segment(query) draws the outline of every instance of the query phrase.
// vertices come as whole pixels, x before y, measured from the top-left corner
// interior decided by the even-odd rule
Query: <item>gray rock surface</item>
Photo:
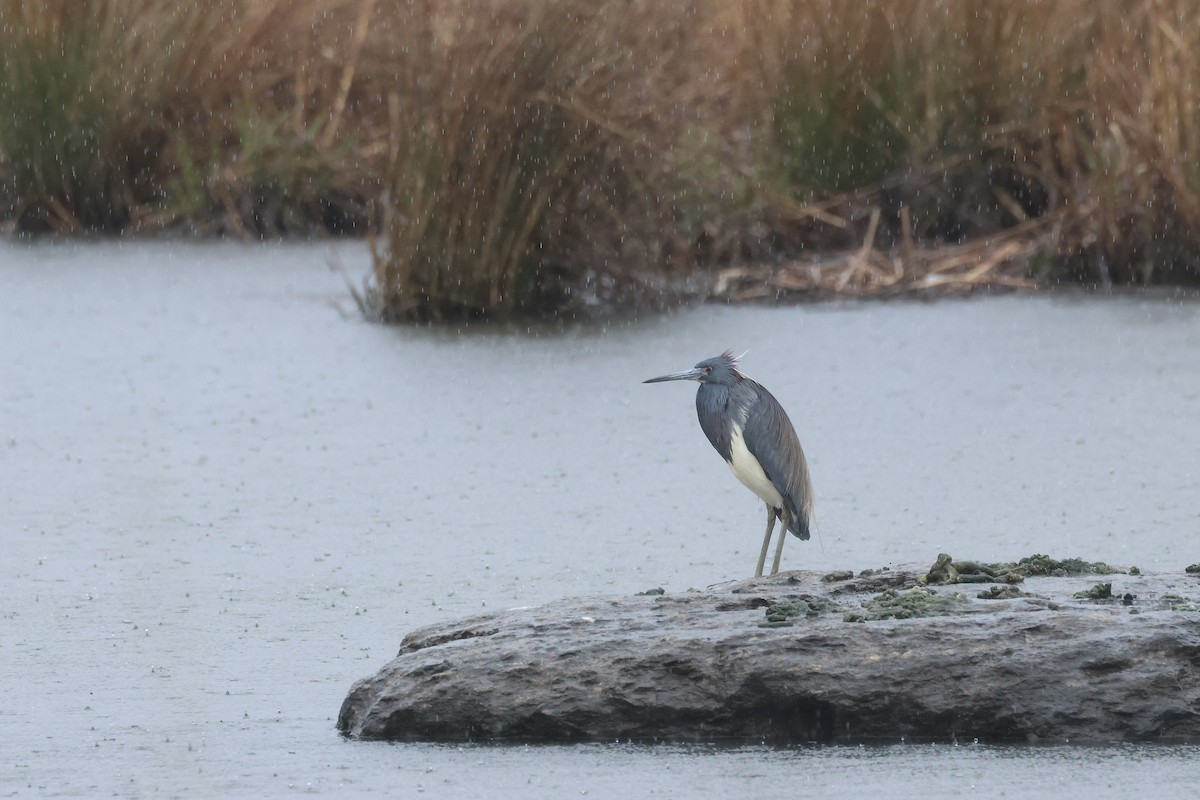
[[[728,738],[781,741],[896,741],[903,738],[997,741],[1200,740],[1200,578],[1185,573],[1148,575],[1008,576],[1007,582],[923,586],[924,581],[960,579],[932,571],[884,571],[852,577],[796,572],[676,594],[572,599],[540,607],[509,610],[422,628],[405,637],[398,655],[377,674],[355,683],[343,704],[337,727],[351,738],[407,740],[585,740],[708,741]]]

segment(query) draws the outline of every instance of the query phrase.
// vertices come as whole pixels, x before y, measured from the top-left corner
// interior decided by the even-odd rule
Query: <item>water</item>
[[[116,796],[149,797],[424,794],[439,797],[688,796],[876,796],[889,789],[943,796],[1118,797],[1153,786],[1158,797],[1192,796],[1200,746],[1005,747],[961,741],[868,747],[430,746],[343,742],[333,723],[349,684],[389,660],[404,633],[421,624],[576,594],[701,587],[752,572],[764,518],[758,501],[734,480],[697,427],[691,384],[641,385],[725,349],[750,349],[742,366],[782,400],[802,436],[816,483],[819,535],[787,544],[783,568],[835,569],[932,562],[937,555],[1004,561],[1037,552],[1173,571],[1199,560],[1200,304],[1167,298],[1009,297],[962,302],[838,305],[785,309],[708,307],[661,317],[588,326],[438,330],[381,327],[359,320],[323,245],[3,244],[0,255],[0,796]],[[368,268],[362,245],[336,245],[352,275]]]

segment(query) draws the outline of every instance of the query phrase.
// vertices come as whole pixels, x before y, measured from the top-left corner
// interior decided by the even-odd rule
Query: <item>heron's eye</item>
[[[712,367],[705,367],[704,370],[705,374],[711,374],[712,372]]]

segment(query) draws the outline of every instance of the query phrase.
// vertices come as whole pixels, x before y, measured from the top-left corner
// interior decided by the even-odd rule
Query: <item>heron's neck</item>
[[[739,413],[730,407],[731,387],[726,385],[702,383],[697,391],[696,400],[697,415],[702,429],[713,446],[727,462],[731,458],[730,451],[732,432],[733,414]]]

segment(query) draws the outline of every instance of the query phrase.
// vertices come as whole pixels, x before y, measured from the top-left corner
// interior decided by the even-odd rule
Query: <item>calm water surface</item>
[[[1156,797],[1192,797],[1200,770],[1198,746],[1005,747],[963,742],[800,748],[600,745],[571,747],[405,746],[341,741],[333,721],[350,683],[382,666],[411,628],[484,610],[545,602],[565,595],[699,587],[751,573],[761,539],[762,509],[711,451],[694,418],[692,385],[639,383],[727,349],[749,350],[742,367],[782,400],[802,436],[816,483],[819,537],[787,545],[784,568],[821,570],[932,562],[938,553],[996,561],[1041,552],[1169,571],[1200,561],[1200,304],[1163,298],[1002,298],[931,304],[901,303],[776,309],[707,307],[663,317],[554,329],[412,330],[369,325],[355,315],[324,245],[3,244],[0,251],[0,796],[240,797],[306,794],[477,797],[881,796],[1120,797],[1154,788]],[[336,246],[353,275],[367,270],[363,247]]]

